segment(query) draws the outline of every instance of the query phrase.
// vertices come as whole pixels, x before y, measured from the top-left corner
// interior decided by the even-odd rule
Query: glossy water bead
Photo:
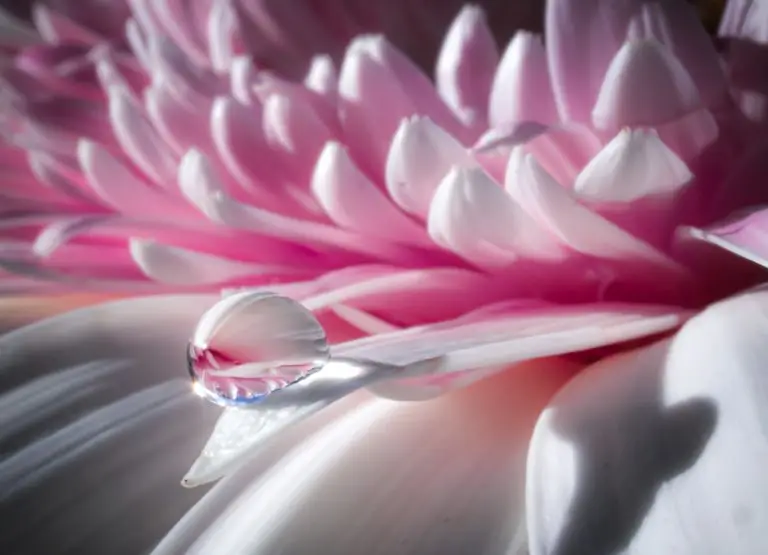
[[[312,313],[293,300],[269,292],[251,291],[234,294],[224,299],[211,308],[200,320],[188,348],[188,363],[196,394],[218,404],[240,406],[256,403],[270,393],[283,388],[319,370],[329,360],[330,354],[325,332]]]

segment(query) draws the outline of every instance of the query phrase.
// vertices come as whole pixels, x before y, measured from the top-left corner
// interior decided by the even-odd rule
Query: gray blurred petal
[[[116,302],[76,311],[7,334],[0,339],[0,488],[0,518],[3,523],[0,552],[18,554],[63,553],[137,554],[151,549],[206,490],[185,490],[178,482],[210,432],[219,411],[191,394],[186,378],[185,345],[200,314],[216,300],[209,296],[150,298]]]

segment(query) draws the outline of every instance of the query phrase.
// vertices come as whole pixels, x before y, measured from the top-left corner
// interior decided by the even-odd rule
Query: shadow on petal
[[[613,555],[627,549],[653,506],[658,493],[665,483],[689,469],[699,459],[715,428],[717,421],[717,407],[711,399],[697,396],[667,407],[663,400],[663,374],[671,343],[666,341],[649,348],[610,359],[589,369],[561,392],[540,420],[529,458],[528,499],[530,513],[529,532],[534,539],[531,553],[538,555]],[[541,516],[550,509],[556,514],[546,521]]]

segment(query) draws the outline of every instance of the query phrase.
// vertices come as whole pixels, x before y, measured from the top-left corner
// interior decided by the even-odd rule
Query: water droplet
[[[256,403],[271,393],[298,381],[322,368],[330,359],[330,351],[324,330],[312,313],[295,301],[269,292],[251,291],[232,295],[219,302],[203,315],[188,346],[188,364],[195,392],[199,395],[218,404],[232,406],[242,406]]]

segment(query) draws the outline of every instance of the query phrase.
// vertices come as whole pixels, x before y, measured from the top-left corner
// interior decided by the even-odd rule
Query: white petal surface
[[[540,408],[574,368],[566,362],[544,361],[435,401],[414,404],[379,400],[369,401],[298,446],[261,479],[243,487],[240,493],[209,526],[209,518],[182,524],[175,534],[175,545],[188,553],[293,554],[397,554],[457,553],[522,555],[525,551],[521,530],[524,452],[533,419]],[[189,539],[199,537],[189,548]],[[193,528],[205,523],[209,528]]]
[[[218,411],[192,395],[186,378],[185,344],[200,313],[212,303],[213,297],[194,297],[161,297],[117,302],[77,311],[12,332],[0,338],[0,420],[4,423],[0,436],[0,511],[4,531],[0,539],[0,551],[7,553],[43,553],[54,552],[134,554],[149,550],[203,493],[182,491],[177,482],[194,451],[198,450]]]
[[[580,173],[575,181],[574,188],[578,195],[589,200],[608,202],[630,202],[648,196],[674,194],[690,181],[693,175],[684,162],[664,144],[654,130],[640,129],[624,129],[616,135]]]
[[[628,305],[604,305],[580,307],[545,307],[537,306],[488,307],[474,314],[441,325],[416,327],[337,345],[333,350],[334,356],[368,359],[407,367],[407,378],[378,383],[373,389],[377,394],[396,399],[414,400],[434,397],[463,387],[502,370],[504,366],[529,360],[580,351],[656,334],[673,329],[686,318],[679,309],[660,307],[639,307]],[[327,395],[310,404],[244,411],[231,409],[225,410],[205,448],[185,478],[187,486],[215,480],[239,467],[259,452],[265,444],[282,431],[322,409],[338,397]],[[370,384],[349,382],[349,391]],[[324,379],[322,370],[305,381]],[[429,376],[415,377],[425,369],[431,371]]]
[[[586,545],[594,555],[665,553],[684,555],[752,555],[768,551],[768,478],[764,469],[768,451],[765,359],[768,354],[768,292],[758,291],[718,304],[690,321],[671,341],[605,361],[585,371],[558,395],[538,422],[529,457],[528,489],[529,527],[532,555],[581,553]]]

